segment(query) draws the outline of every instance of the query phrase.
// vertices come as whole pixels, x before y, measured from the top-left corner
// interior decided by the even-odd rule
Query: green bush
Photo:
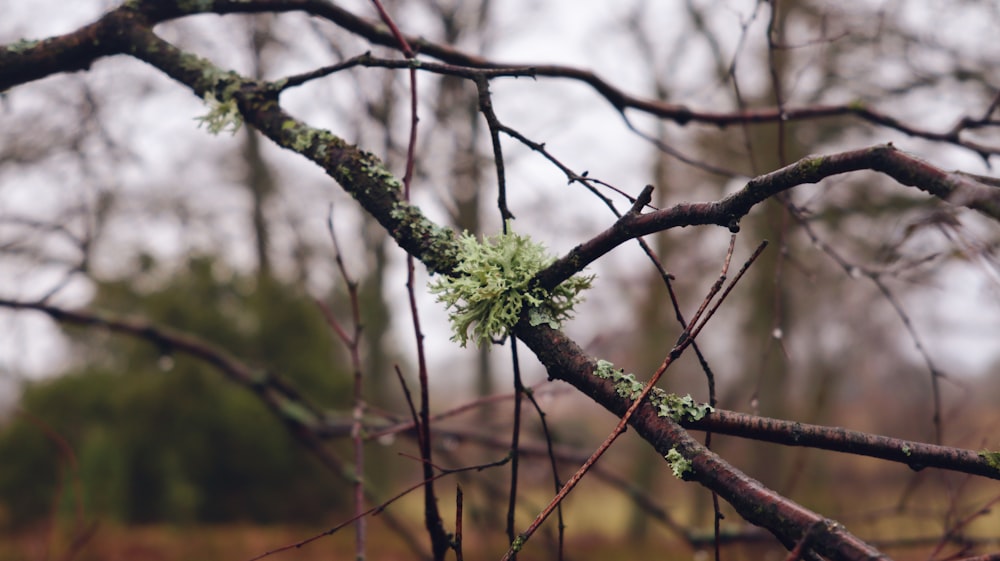
[[[49,514],[56,499],[64,512],[81,499],[88,514],[129,522],[313,521],[342,505],[337,479],[311,458],[251,392],[225,379],[219,372],[194,359],[125,336],[75,329],[70,334],[85,360],[60,376],[27,385],[20,407],[69,443],[76,456],[73,464],[60,454],[49,434],[25,415],[14,415],[0,433],[0,502],[14,524],[29,523]],[[284,375],[320,406],[333,408],[345,406],[350,395],[348,378],[340,369],[336,343],[311,297],[273,280],[233,276],[220,283],[212,259],[192,259],[187,269],[158,290],[142,292],[129,283],[101,284],[93,308],[137,315],[195,334],[253,363]],[[68,476],[79,480],[80,497]]]

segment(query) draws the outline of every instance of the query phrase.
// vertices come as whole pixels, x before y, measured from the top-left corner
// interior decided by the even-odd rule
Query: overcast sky
[[[146,215],[113,225],[111,248],[98,255],[97,271],[109,275],[128,267],[137,249],[177,258],[196,244],[223,244],[235,267],[252,265],[252,246],[241,242],[247,203],[238,184],[240,177],[220,164],[240,138],[209,136],[194,120],[206,110],[200,100],[143,64],[122,57],[97,63],[89,73],[51,78],[9,91],[0,108],[0,141],[30,142],[59,132],[47,121],[42,132],[7,125],[26,114],[63,112],[65,122],[79,118],[81,104],[73,97],[85,88],[107,101],[94,121],[79,126],[100,126],[117,147],[102,146],[91,137],[82,148],[86,163],[68,158],[42,170],[0,169],[0,215],[60,220],[68,207],[93,205],[104,185],[136,196],[142,206],[164,193],[190,201],[211,218],[212,229],[178,232],[175,218],[154,219]],[[641,2],[508,0],[495,5],[489,56],[501,61],[559,63],[591,69],[631,93],[650,95],[653,85],[647,64],[641,60],[625,22]],[[618,113],[586,87],[565,81],[498,80],[491,87],[500,119],[546,146],[571,166],[635,193],[647,182],[654,149],[628,132]],[[961,372],[977,372],[997,359],[1000,348],[1000,287],[994,263],[972,260],[923,289],[909,292],[906,305],[934,357]],[[567,198],[565,179],[552,165],[507,141],[512,211],[523,218],[516,225],[560,254],[610,224],[612,217],[579,189]],[[704,109],[727,102],[717,81],[705,72],[712,44],[677,39],[684,33],[681,2],[649,2],[641,22],[649,28],[679,101]],[[0,374],[7,382],[59,368],[65,351],[51,322],[34,314],[0,312]],[[285,179],[297,183],[296,200],[284,199],[280,205],[307,235],[324,237],[327,205],[348,209],[351,202],[314,166],[295,155],[269,147],[266,153]],[[66,32],[95,19],[112,2],[7,1],[0,22],[0,43]],[[738,65],[742,87],[750,93],[767,88],[767,74],[754,62],[767,14],[753,1],[718,2],[706,26],[720,30],[718,47],[731,59],[741,44],[748,57]],[[927,43],[947,39],[949,48],[964,49],[971,40],[984,58],[995,54],[998,42],[974,40],[988,32],[976,9],[938,20],[942,2],[909,2],[903,10],[897,2],[872,3],[892,18],[908,18],[910,27],[927,34]],[[217,16],[205,16],[159,28],[166,38],[209,52],[216,63],[246,72],[248,61],[226,45],[246,39],[237,25],[221,26]],[[856,144],[840,143],[840,150],[891,140],[940,166],[987,174],[984,164],[968,151],[914,140],[890,131],[880,131]],[[0,264],[2,295],[28,299],[44,293],[63,279],[62,267],[5,263]],[[317,125],[344,131],[338,113],[316,105],[317,91],[335,103],[349,104],[355,93],[329,81],[282,98],[292,112]],[[929,108],[927,98],[890,108],[895,114],[928,128],[945,128],[967,110],[961,89]],[[626,321],[628,312],[608,295],[591,298],[579,315],[590,320],[570,323],[569,332],[586,342],[601,330]],[[280,30],[297,56],[274,64],[276,74],[295,72],[332,62],[330,53],[317,44],[316,35],[295,35],[292,23]],[[641,255],[631,245],[617,250],[594,269],[605,291],[619,281],[625,286]],[[431,341],[445,341],[445,312],[426,295],[421,300]],[[90,292],[88,283],[77,279],[57,295],[63,305],[84,305]],[[425,185],[415,198],[433,218],[446,216],[432,187]],[[430,21],[415,13],[399,22],[406,32],[434,34]],[[996,223],[974,223],[969,230],[971,241],[996,239]],[[724,232],[706,233],[707,246],[720,257],[729,238]],[[453,346],[443,343],[430,354],[440,366],[454,361]],[[803,63],[798,83],[789,85],[791,95],[809,90],[810,66]],[[374,17],[369,2],[343,3],[366,17]],[[830,92],[829,104],[851,102],[851,92]],[[922,53],[914,53],[922,66],[931,69],[941,61]],[[291,229],[275,229],[278,246],[294,237]],[[53,244],[52,254],[72,259],[74,249]],[[887,80],[907,73],[890,64],[885,66]],[[651,119],[636,115],[635,123],[653,133]],[[341,223],[348,230],[352,220],[346,212]],[[280,16],[302,25],[302,16]],[[803,42],[817,30],[801,30]],[[119,160],[100,159],[118,150]],[[967,39],[955,38],[954,29],[962,29]],[[757,241],[740,240],[744,251]],[[729,189],[739,188],[743,180],[736,178]]]

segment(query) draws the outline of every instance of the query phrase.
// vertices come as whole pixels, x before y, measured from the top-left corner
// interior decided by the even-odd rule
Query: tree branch
[[[630,425],[663,456],[674,450],[691,462],[691,470],[684,477],[698,482],[727,501],[749,522],[766,528],[790,549],[815,525],[822,527],[814,535],[812,546],[820,555],[837,560],[870,560],[886,557],[849,532],[844,527],[785,498],[749,477],[694,439],[679,424],[668,417],[659,417],[654,407],[648,402],[640,405],[630,420]],[[536,355],[552,378],[566,381],[620,418],[632,403],[618,394],[612,383],[595,375],[597,363],[585,354],[582,349],[562,333],[545,326],[531,326],[521,321],[514,332]]]
[[[399,38],[377,22],[364,19],[331,3],[319,0],[212,0],[198,3],[160,0],[129,0],[94,23],[73,33],[39,41],[23,41],[0,49],[0,91],[59,72],[86,70],[94,60],[103,56],[128,53],[128,46],[117,42],[110,22],[121,19],[137,19],[149,26],[176,18],[205,13],[223,14],[301,11],[328,20],[374,44],[400,50]],[[751,108],[733,112],[717,112],[692,109],[684,105],[633,95],[618,88],[591,71],[562,65],[501,63],[466,53],[453,47],[403,33],[400,37],[418,53],[455,65],[481,69],[521,69],[532,76],[574,80],[588,85],[624,116],[625,109],[632,109],[683,125],[692,122],[722,127],[739,124],[784,122],[850,116],[918,138],[961,146],[985,158],[1000,153],[1000,148],[961,138],[962,131],[999,126],[988,117],[962,117],[949,131],[937,132],[912,126],[856,101],[840,105],[812,105],[800,107],[777,107]]]
[[[850,172],[866,170],[877,171],[889,176],[904,185],[915,187],[951,204],[974,209],[1000,222],[1000,188],[978,181],[966,174],[947,172],[896,148],[891,143],[824,156],[809,156],[778,170],[753,178],[739,191],[715,202],[685,203],[639,215],[625,216],[608,229],[573,249],[536,276],[542,288],[552,289],[616,247],[632,239],[673,228],[700,225],[716,225],[738,230],[740,221],[755,206],[771,197],[800,185],[817,183],[826,178]]]

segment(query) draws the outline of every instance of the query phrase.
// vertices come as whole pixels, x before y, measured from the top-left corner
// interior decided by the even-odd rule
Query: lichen
[[[675,448],[671,448],[664,457],[671,469],[674,476],[680,479],[684,479],[685,474],[692,473],[693,471],[691,461],[686,458]]]
[[[18,54],[34,48],[39,45],[40,41],[36,40],[21,39],[7,46],[6,48],[8,52]]]
[[[208,60],[193,54],[185,52],[179,55],[178,63],[181,68],[188,72],[200,75],[193,85],[195,90],[202,93],[204,101],[209,109],[207,114],[195,118],[201,125],[205,125],[211,134],[217,134],[227,130],[235,135],[242,126],[243,120],[235,97],[243,83],[242,78],[233,71],[223,71],[215,66]]]
[[[211,78],[212,86],[217,80],[218,74],[222,74],[220,70],[214,67],[210,61],[206,59],[189,52],[180,52],[178,59],[178,66],[183,69],[189,71],[196,71],[201,73],[204,80],[207,74],[212,74]]]
[[[661,417],[668,417],[676,421],[698,421],[714,410],[710,405],[698,402],[689,394],[682,397],[672,393],[668,393],[655,387],[650,396],[651,401],[657,409],[657,415]]]
[[[847,107],[851,110],[856,111],[863,111],[867,109],[867,105],[863,100],[859,99],[855,99],[847,103]]]
[[[291,145],[291,147],[294,151],[303,152],[309,149],[315,141],[317,137],[317,131],[314,129],[305,129],[303,130],[297,130]]]
[[[184,12],[189,13],[193,13],[210,11],[213,7],[213,0],[180,0],[177,5]]]
[[[641,394],[644,388],[644,384],[637,379],[633,373],[625,374],[623,371],[620,376],[616,377],[615,382],[615,390],[618,395],[632,400],[637,399]]]
[[[289,148],[303,154],[321,154],[326,152],[330,146],[335,144],[339,141],[330,131],[309,127],[292,119],[287,119],[282,122],[281,128],[290,138],[286,141]]]
[[[1000,451],[991,451],[985,449],[978,452],[979,457],[983,458],[987,463],[991,467],[995,470],[1000,471]]]
[[[215,135],[227,130],[234,136],[242,126],[243,119],[240,113],[235,99],[231,97],[224,100],[217,99],[214,92],[210,91],[205,94],[204,100],[209,109],[207,114],[195,118],[199,123],[199,127],[205,125],[209,132]]]
[[[415,241],[424,249],[419,257],[431,273],[451,272],[459,258],[459,249],[455,234],[451,229],[442,227],[427,219],[418,208],[405,202],[397,201],[393,205],[389,216],[400,224],[392,232],[394,237],[401,236],[408,237]],[[404,228],[408,231],[399,231]]]
[[[514,232],[486,238],[481,242],[466,231],[458,240],[457,265],[454,270],[455,276],[438,278],[430,284],[430,289],[451,311],[449,316],[454,334],[452,338],[464,347],[471,338],[479,346],[488,345],[491,341],[504,338],[519,320],[523,311],[528,311],[529,321],[557,326],[571,317],[572,309],[581,299],[580,292],[590,286],[593,277],[577,275],[562,283],[550,292],[534,283],[535,275],[555,260],[545,253],[544,246]]]
[[[338,179],[341,183],[352,185],[354,184],[354,180],[353,173],[350,167],[339,163],[334,170],[334,177]],[[353,191],[351,195],[357,196]]]
[[[682,397],[659,388],[653,387],[648,396],[648,400],[656,408],[658,417],[668,417],[678,422],[685,421],[698,421],[714,410],[710,405],[696,401],[690,394]],[[634,400],[641,395],[644,385],[633,373],[625,373],[623,369],[616,369],[611,362],[604,360],[597,360],[597,367],[593,373],[597,377],[610,380],[614,383],[614,389],[619,396]]]
[[[615,369],[613,363],[602,359],[597,361],[597,367],[593,374],[598,377],[604,379],[610,379],[615,373]]]
[[[799,174],[804,180],[812,181],[816,178],[813,177],[824,163],[825,159],[823,156],[815,155],[806,158],[801,161],[798,167]]]
[[[377,181],[383,185],[397,192],[402,192],[403,186],[401,182],[391,172],[387,170],[379,159],[370,153],[364,152],[361,161],[361,171],[367,176]]]
[[[195,90],[201,92],[213,92],[217,99],[222,102],[230,100],[240,88],[243,82],[242,76],[232,71],[225,71],[217,67],[209,60],[188,52],[181,52],[178,56],[178,64],[180,68],[188,72],[196,73],[200,75],[193,85]]]

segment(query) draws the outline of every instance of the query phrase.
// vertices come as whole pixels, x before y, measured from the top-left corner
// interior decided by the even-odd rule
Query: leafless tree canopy
[[[357,556],[364,556],[374,514],[414,543],[415,555],[463,558],[463,546],[493,557],[564,555],[565,499],[580,482],[594,477],[633,497],[635,535],[657,520],[692,550],[738,541],[776,540],[795,558],[854,560],[920,553],[929,559],[996,558],[999,455],[995,432],[1000,321],[1000,181],[990,167],[1000,160],[998,9],[992,2],[837,3],[820,1],[575,3],[571,2],[244,0],[128,0],[61,35],[40,24],[74,17],[17,6],[0,29],[0,245],[4,352],[53,335],[51,324],[145,342],[168,355],[192,357],[253,394],[351,493]],[[292,285],[316,297],[350,391],[335,413],[256,358],[177,326],[84,304],[93,288],[118,278],[152,294],[190,254],[217,254],[213,275],[253,271],[253,291]],[[939,511],[937,532],[879,537],[867,515],[888,503],[900,512]],[[392,505],[411,493],[421,493],[424,538],[416,538]],[[373,441],[402,434],[410,459],[371,457]],[[365,478],[372,465],[387,461],[412,467],[386,485]],[[99,350],[68,346],[74,354],[46,365],[103,360]],[[493,515],[478,529],[461,516],[476,501]],[[451,502],[454,481],[487,490],[477,494]],[[537,256],[529,234],[549,248],[551,259]],[[265,556],[310,543],[323,535],[259,554]],[[6,381],[32,367],[13,361]],[[219,317],[248,319],[219,303]],[[499,535],[508,545],[504,552],[485,545]],[[49,35],[17,40],[26,30]]]

